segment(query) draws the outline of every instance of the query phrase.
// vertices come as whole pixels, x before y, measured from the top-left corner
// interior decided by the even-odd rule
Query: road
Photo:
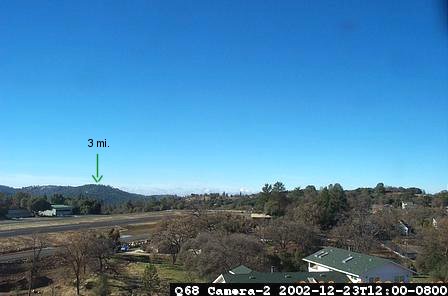
[[[172,212],[167,211],[162,213],[143,215],[138,215],[134,217],[127,215],[105,216],[108,220],[101,220],[93,221],[83,220],[77,221],[70,217],[67,218],[69,223],[64,223],[63,219],[57,221],[61,221],[61,224],[53,225],[42,225],[30,227],[18,227],[20,222],[14,224],[14,228],[10,229],[0,229],[0,238],[16,237],[22,235],[30,235],[34,233],[50,233],[72,231],[83,229],[107,227],[122,226],[136,224],[155,222],[168,218],[180,215],[180,213],[172,211]],[[25,218],[23,224],[25,226],[27,222]]]
[[[17,260],[23,260],[21,259],[31,258],[33,254],[33,250],[25,250],[27,251],[23,251],[11,253],[0,255],[0,263],[9,262],[13,262]],[[43,249],[42,248],[41,255],[43,257],[50,256],[56,253],[56,252],[58,248],[54,247],[48,247]]]

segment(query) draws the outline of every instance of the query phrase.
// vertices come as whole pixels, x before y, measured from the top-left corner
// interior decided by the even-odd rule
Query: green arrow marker
[[[100,182],[103,176],[99,176],[99,156],[100,155],[96,154],[96,176],[92,175],[92,176],[96,183]]]

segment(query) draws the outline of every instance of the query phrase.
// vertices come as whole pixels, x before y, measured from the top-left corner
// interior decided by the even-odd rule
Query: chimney
[[[276,271],[276,270],[275,266],[271,266],[271,273],[277,272]]]

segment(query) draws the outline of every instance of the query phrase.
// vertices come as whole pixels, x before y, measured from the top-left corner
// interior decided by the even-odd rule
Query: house
[[[337,248],[327,247],[317,252],[306,257],[302,260],[308,262],[308,271],[319,273],[333,271],[341,273],[347,276],[350,281],[354,283],[361,283],[384,282],[388,281],[393,282],[409,282],[409,278],[414,272],[390,260]]]
[[[398,227],[402,235],[408,236],[412,233],[412,229],[410,225],[409,225],[405,222],[403,220],[399,220]]]
[[[39,216],[44,216],[51,217],[55,216],[59,217],[64,216],[69,216],[73,215],[73,208],[72,206],[62,205],[51,205],[51,210],[39,211]]]
[[[439,228],[438,227],[438,219],[433,217],[432,220],[432,224],[435,229]]]
[[[305,272],[260,272],[254,271],[243,265],[241,265],[231,270],[227,273],[223,273],[216,278],[212,283],[297,283],[301,282],[306,283],[330,282],[341,283],[348,283],[349,281],[345,275],[338,272],[333,272],[333,271],[317,273]]]
[[[401,203],[401,207],[403,210],[408,209],[416,208],[415,207],[416,205],[412,202],[406,202],[402,201]]]
[[[8,209],[8,213],[6,214],[6,218],[9,219],[15,219],[32,217],[32,214],[27,209],[19,208],[15,208],[13,209]]]

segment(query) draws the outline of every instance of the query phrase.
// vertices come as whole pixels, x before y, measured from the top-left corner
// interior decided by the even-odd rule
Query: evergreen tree
[[[28,209],[32,212],[36,213],[40,211],[50,210],[51,209],[51,205],[46,199],[41,197],[36,197],[38,198],[33,198],[29,200],[29,204]]]
[[[334,185],[330,185],[322,189],[319,194],[318,203],[321,213],[320,223],[322,228],[326,229],[334,226],[348,208],[348,204],[346,196],[344,190],[340,184],[336,184]]]
[[[64,204],[65,199],[63,195],[61,194],[53,194],[53,196],[51,198],[51,203],[54,204]]]
[[[374,189],[374,192],[377,197],[382,196],[385,194],[385,187],[383,183],[378,183]]]
[[[268,201],[271,195],[272,191],[272,185],[268,184],[265,184],[262,188],[262,190],[259,195],[259,199],[257,199],[255,207],[257,211],[258,210],[264,211],[263,210],[267,213],[266,204]]]

